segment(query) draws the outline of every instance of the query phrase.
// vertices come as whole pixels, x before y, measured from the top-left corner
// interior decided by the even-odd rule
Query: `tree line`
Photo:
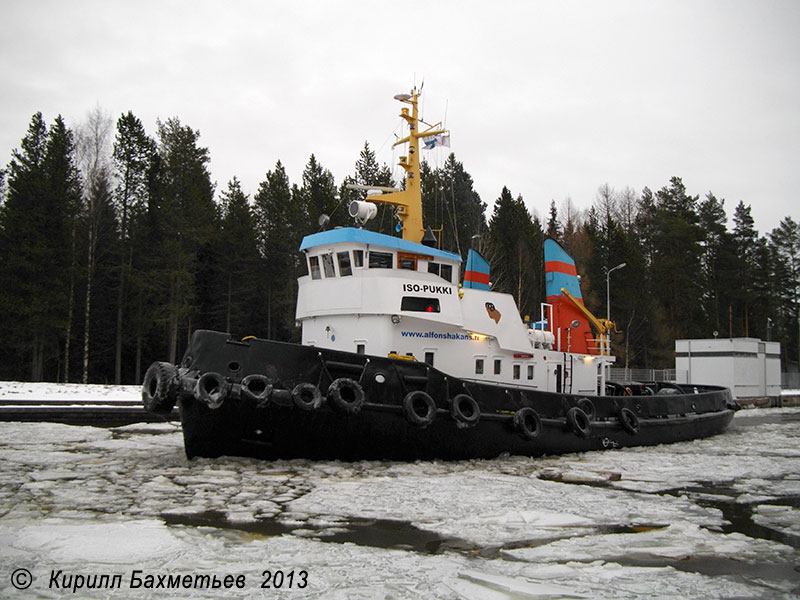
[[[210,150],[200,145],[200,133],[175,118],[159,121],[152,137],[132,112],[121,115],[115,123],[97,108],[74,130],[59,116],[48,126],[41,113],[35,113],[7,168],[0,172],[0,378],[21,380],[138,383],[151,360],[179,360],[193,329],[204,328],[299,342],[294,313],[298,277],[307,269],[297,249],[303,236],[324,228],[350,224],[348,202],[363,195],[348,184],[396,186],[390,166],[380,163],[366,142],[350,174],[338,184],[312,153],[298,183],[291,182],[280,160],[265,175],[251,199],[235,176],[219,193],[209,173]],[[606,270],[626,262],[611,278],[612,316],[622,331],[614,336],[614,350],[624,366],[671,367],[675,338],[745,336],[781,341],[785,364],[797,360],[800,325],[800,228],[790,216],[765,237],[756,232],[749,206],[737,204],[729,231],[724,202],[710,193],[703,199],[689,195],[677,176],[656,192],[600,187],[591,210],[580,212],[567,200],[560,211],[552,201],[546,223],[528,210],[522,197],[503,187],[490,216],[465,168],[452,153],[440,168],[422,163],[424,220],[434,227],[442,247],[465,255],[470,246],[480,250],[491,264],[493,289],[513,294],[522,313],[537,318],[544,297],[543,242],[546,235],[559,240],[578,262],[584,301],[595,314],[605,315]],[[392,235],[397,221],[392,207],[381,206],[377,217],[366,226]]]

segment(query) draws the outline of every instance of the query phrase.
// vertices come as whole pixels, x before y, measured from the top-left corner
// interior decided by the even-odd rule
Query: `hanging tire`
[[[197,381],[195,389],[195,396],[207,405],[211,409],[216,409],[220,407],[227,396],[229,388],[229,384],[221,374],[214,372],[205,372]]]
[[[451,415],[459,427],[473,427],[480,421],[480,408],[476,400],[472,397],[466,394],[457,394],[451,401]]]
[[[633,411],[627,408],[621,408],[619,415],[619,421],[624,430],[632,435],[636,435],[638,433],[640,424],[638,417]]]
[[[177,368],[173,364],[166,362],[155,362],[150,365],[145,374],[142,386],[142,399],[145,410],[155,413],[168,414],[172,411],[178,396],[179,385]]]
[[[577,401],[576,406],[582,410],[588,417],[590,421],[594,419],[596,415],[596,412],[594,404],[589,398],[582,398]]]
[[[523,439],[528,440],[536,439],[541,434],[542,428],[542,422],[540,417],[536,411],[530,407],[523,407],[515,412],[513,418],[513,423],[515,428]]]
[[[361,409],[365,401],[365,394],[361,385],[355,380],[348,378],[338,378],[331,383],[328,389],[328,401],[334,410],[344,414],[357,414]]]
[[[577,436],[583,438],[588,438],[589,436],[591,427],[589,417],[584,411],[577,407],[571,407],[567,413],[567,423],[571,431]]]
[[[257,374],[250,374],[243,378],[241,382],[241,393],[247,400],[254,401],[258,408],[263,408],[268,404],[273,388],[270,379],[263,375]]]
[[[403,400],[403,410],[407,420],[412,424],[420,428],[426,428],[435,420],[436,414],[436,406],[431,396],[422,390],[409,392]]]
[[[318,387],[308,382],[304,382],[295,386],[292,391],[292,401],[294,405],[301,410],[310,411],[318,409],[322,405],[323,399],[322,395]]]

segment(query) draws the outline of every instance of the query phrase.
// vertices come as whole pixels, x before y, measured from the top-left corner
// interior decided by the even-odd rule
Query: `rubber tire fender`
[[[459,427],[473,427],[479,422],[481,414],[479,405],[473,397],[467,394],[457,394],[451,401],[451,415]]]
[[[341,413],[350,415],[359,413],[361,410],[366,398],[365,393],[361,385],[355,380],[348,378],[338,378],[331,383],[327,393],[329,401],[333,409]]]
[[[142,401],[145,409],[149,412],[161,414],[168,414],[172,411],[178,396],[178,374],[177,369],[173,364],[166,362],[153,362],[146,371],[142,386]]]
[[[211,409],[216,409],[220,407],[228,395],[229,388],[229,384],[223,376],[217,372],[209,371],[200,376],[195,386],[195,396],[207,405]]]
[[[513,416],[513,423],[515,428],[523,439],[528,440],[534,440],[541,434],[542,428],[542,422],[540,417],[533,407],[524,407],[517,410]]]
[[[567,412],[566,421],[571,431],[577,436],[583,438],[588,438],[590,434],[591,428],[589,416],[581,409],[577,407],[572,407]]]
[[[579,399],[575,405],[582,410],[588,417],[590,421],[596,417],[596,411],[594,403],[588,398],[583,397]]]
[[[636,435],[638,433],[640,425],[638,416],[631,410],[625,407],[622,407],[619,413],[619,421],[624,430],[632,435]]]
[[[264,375],[258,374],[251,374],[244,377],[241,381],[241,394],[247,399],[256,402],[257,407],[262,408],[268,404],[273,388],[272,384],[269,378]]]
[[[317,386],[308,382],[304,382],[296,385],[293,389],[291,395],[294,406],[302,410],[309,411],[315,410],[321,407],[323,402],[323,398],[321,392]]]
[[[412,424],[420,428],[427,428],[435,419],[437,411],[435,403],[431,396],[427,393],[420,390],[407,393],[403,400],[403,411],[407,420]],[[421,415],[417,410],[418,406],[424,408],[425,412]]]

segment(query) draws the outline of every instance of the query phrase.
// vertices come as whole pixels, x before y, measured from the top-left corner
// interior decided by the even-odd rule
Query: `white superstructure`
[[[302,325],[302,344],[379,356],[396,355],[427,363],[446,373],[462,378],[548,391],[592,395],[603,392],[605,364],[613,361],[613,357],[564,352],[553,350],[553,333],[523,322],[512,295],[459,286],[461,256],[406,240],[357,228],[341,228],[306,236],[301,246],[308,269],[307,275],[300,277],[296,319]]]

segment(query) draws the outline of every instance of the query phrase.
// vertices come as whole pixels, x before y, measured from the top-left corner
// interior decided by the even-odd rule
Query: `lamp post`
[[[622,268],[626,266],[625,261],[607,271],[607,320],[611,321],[610,320],[610,274],[614,271]]]

